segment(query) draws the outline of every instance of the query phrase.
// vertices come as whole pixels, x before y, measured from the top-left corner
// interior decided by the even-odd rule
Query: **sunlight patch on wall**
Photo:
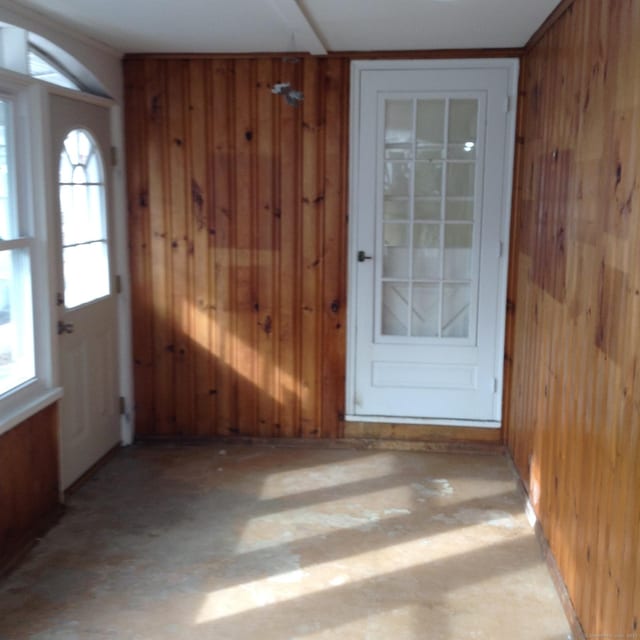
[[[276,401],[294,396],[304,403],[310,393],[310,389],[304,389],[299,381],[292,375],[266,359],[258,351],[232,332],[225,332],[224,341],[219,341],[216,337],[220,332],[219,326],[209,309],[201,309],[189,301],[184,301],[181,315],[183,322],[180,330],[185,332],[196,344],[209,353],[216,357],[219,361]],[[207,331],[197,331],[198,326],[207,326]]]

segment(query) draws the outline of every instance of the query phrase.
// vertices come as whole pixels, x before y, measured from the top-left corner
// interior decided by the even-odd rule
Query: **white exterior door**
[[[58,326],[62,384],[64,394],[61,403],[61,473],[63,490],[69,486],[120,441],[118,379],[117,307],[112,270],[112,227],[109,214],[110,190],[110,108],[52,94],[50,105],[55,198],[59,215],[59,249]]]
[[[512,60],[481,60],[477,61],[388,61],[354,62],[352,72],[352,142],[347,419],[386,420],[489,426],[500,425],[508,233],[513,155],[517,62]]]

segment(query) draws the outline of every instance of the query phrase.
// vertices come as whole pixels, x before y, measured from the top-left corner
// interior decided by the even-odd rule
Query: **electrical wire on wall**
[[[280,82],[274,84],[272,88],[272,93],[278,95],[282,95],[286,103],[291,106],[296,107],[304,100],[304,95],[302,91],[294,89],[289,82]],[[282,62],[293,64],[297,64],[301,61],[298,57],[292,56],[290,57],[284,57]],[[291,50],[295,52],[295,33],[291,33]]]

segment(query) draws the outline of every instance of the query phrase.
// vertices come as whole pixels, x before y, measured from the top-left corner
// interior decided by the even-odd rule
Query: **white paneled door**
[[[112,260],[110,209],[110,116],[108,107],[85,102],[81,99],[51,95],[50,109],[54,176],[53,183],[59,233],[59,258],[57,303],[61,375],[64,394],[61,404],[61,473],[63,490],[69,486],[119,442],[118,340],[116,294],[111,266]]]
[[[508,231],[513,155],[517,62],[510,60],[355,62],[352,71],[352,150],[347,414],[352,419],[394,419],[496,426],[500,424]]]

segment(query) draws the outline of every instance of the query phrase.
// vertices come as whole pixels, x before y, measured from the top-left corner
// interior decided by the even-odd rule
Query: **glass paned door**
[[[382,256],[380,282],[379,335],[384,336],[441,339],[468,339],[472,337],[474,293],[478,286],[474,267],[479,236],[476,201],[479,181],[477,161],[479,141],[478,136],[480,111],[478,97],[384,98],[384,132],[381,138],[384,148],[381,187],[381,226],[378,254]]]
[[[514,59],[352,62],[350,246],[346,419],[393,423],[397,418],[412,423],[500,426],[507,263],[502,247],[508,242],[510,189],[513,157],[518,66]]]
[[[65,392],[60,403],[61,489],[67,488],[120,441],[119,381],[118,300],[111,282],[113,258],[109,198],[111,183],[110,166],[104,162],[105,153],[111,147],[110,106],[86,101],[83,96],[65,96],[53,94],[49,97],[51,146],[59,199],[59,229],[60,249],[57,266],[58,288],[56,321],[58,325],[60,365],[60,380]]]

